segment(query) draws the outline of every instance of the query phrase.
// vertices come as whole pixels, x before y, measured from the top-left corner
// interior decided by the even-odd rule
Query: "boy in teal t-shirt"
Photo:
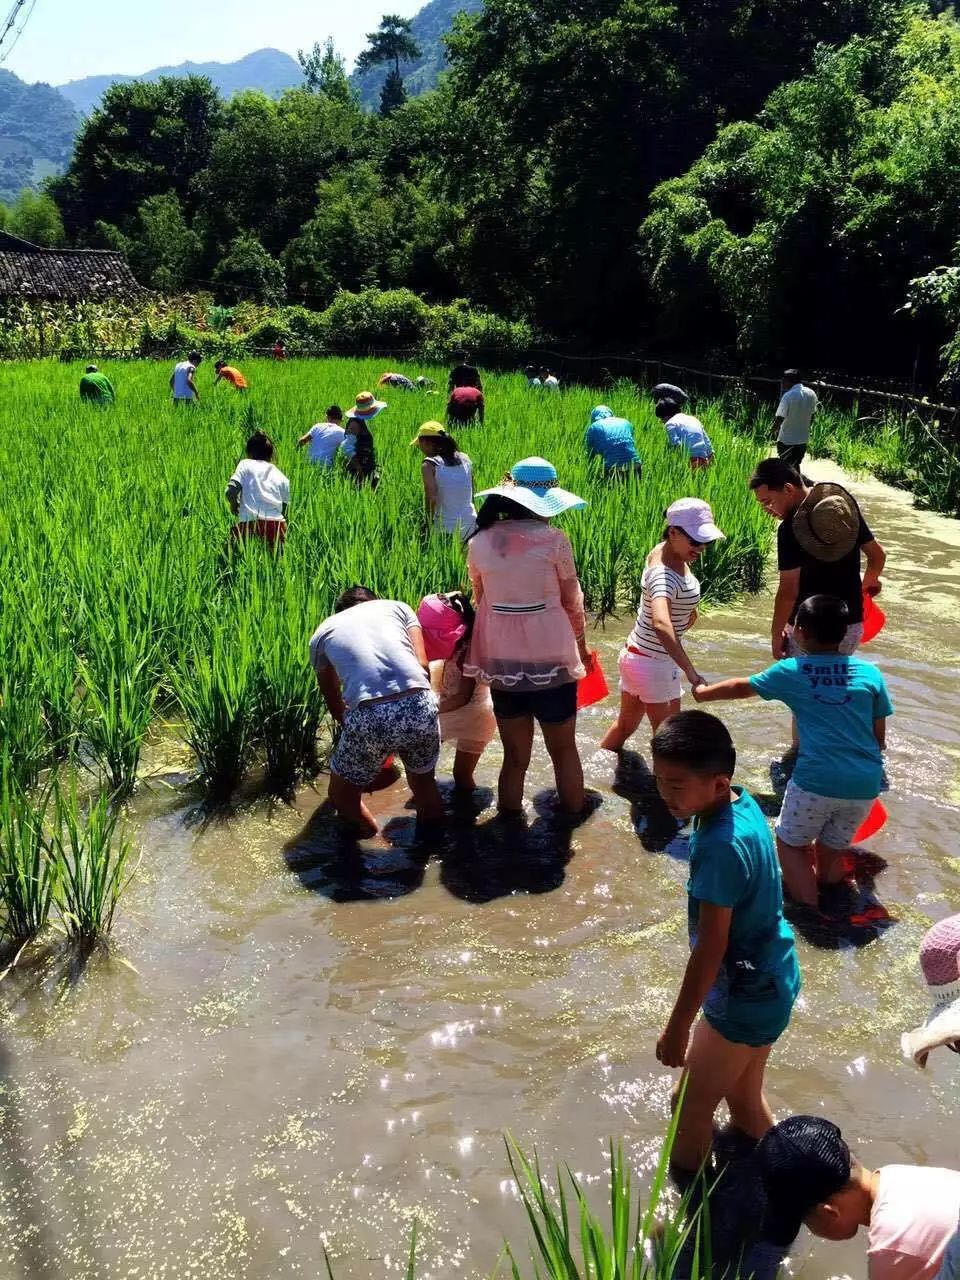
[[[833,596],[815,595],[801,604],[794,627],[800,655],[777,663],[758,675],[695,687],[693,694],[698,703],[755,696],[785,703],[796,716],[800,740],[796,766],[785,793],[776,831],[784,882],[793,899],[816,910],[820,885],[837,884],[844,876],[844,854],[880,792],[883,773],[882,750],[885,744],[885,721],[894,711],[880,669],[855,656],[837,652],[848,625],[847,604]]]
[[[687,887],[691,954],[674,1008],[657,1045],[657,1058],[668,1067],[686,1067],[686,1088],[671,1161],[677,1175],[695,1176],[710,1153],[716,1107],[726,1099],[734,1127],[758,1141],[774,1122],[763,1092],[764,1069],[772,1046],[786,1028],[801,984],[792,931],[784,919],[780,871],[770,831],[759,807],[747,792],[731,784],[737,756],[727,728],[715,717],[697,710],[674,715],[660,726],[651,743],[657,787],[670,812],[679,819],[696,818],[690,845],[690,875]]]

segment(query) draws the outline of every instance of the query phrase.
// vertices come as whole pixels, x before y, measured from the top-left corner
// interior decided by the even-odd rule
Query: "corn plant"
[[[42,931],[47,924],[53,895],[54,873],[47,852],[44,823],[49,796],[46,792],[35,806],[13,776],[6,758],[0,771],[0,896],[4,910],[0,936],[16,945],[21,945]]]
[[[133,845],[119,829],[119,812],[111,807],[109,797],[101,795],[83,807],[78,799],[75,786],[55,790],[53,825],[48,844],[52,866],[52,892],[68,938],[80,944],[90,944],[111,931],[118,901],[129,884],[133,871],[131,864]]]

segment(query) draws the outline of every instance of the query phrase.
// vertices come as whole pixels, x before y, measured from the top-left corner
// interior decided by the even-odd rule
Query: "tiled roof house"
[[[142,296],[146,291],[135,279],[129,266],[121,253],[108,250],[51,249],[41,247],[0,231],[0,300],[51,301],[96,301]]]

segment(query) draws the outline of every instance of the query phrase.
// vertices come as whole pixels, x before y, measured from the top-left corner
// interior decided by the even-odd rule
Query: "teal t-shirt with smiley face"
[[[815,655],[802,655],[775,663],[764,672],[750,677],[750,683],[762,699],[782,701],[796,716],[800,745],[792,780],[803,790],[831,798],[866,801],[879,795],[882,779],[882,757],[874,732],[874,721],[893,715],[893,708],[881,671],[875,666],[857,657],[831,653]]]

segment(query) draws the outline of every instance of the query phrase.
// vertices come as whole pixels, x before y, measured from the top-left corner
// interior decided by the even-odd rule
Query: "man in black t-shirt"
[[[760,505],[781,522],[778,531],[778,559],[779,581],[771,628],[771,649],[775,660],[791,655],[793,625],[799,605],[812,595],[825,594],[841,598],[848,607],[850,622],[840,653],[852,653],[859,645],[863,630],[863,593],[879,594],[886,555],[865,521],[854,498],[841,486],[829,483],[809,485],[795,469],[782,460],[771,458],[760,463],[749,485]],[[866,558],[867,567],[861,581],[861,554]]]
[[[449,391],[453,392],[457,387],[472,387],[482,392],[482,381],[478,369],[470,364],[468,354],[464,351],[459,351],[454,353],[453,359],[458,362],[449,375]]]

